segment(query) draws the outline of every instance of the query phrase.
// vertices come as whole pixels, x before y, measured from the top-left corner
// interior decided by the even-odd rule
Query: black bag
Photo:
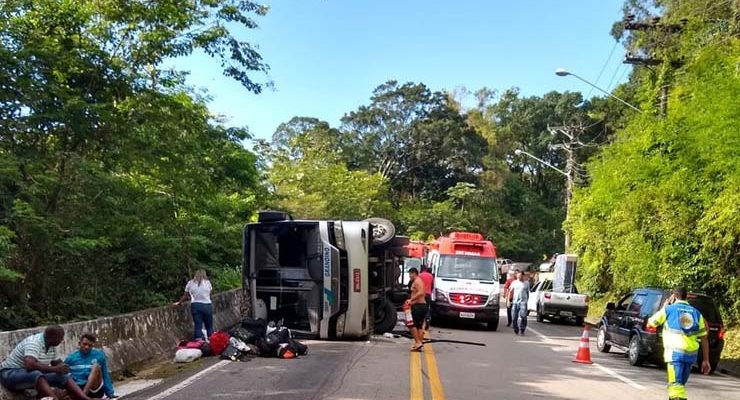
[[[291,339],[290,332],[287,328],[282,327],[273,331],[265,337],[270,345],[277,344],[287,343]]]
[[[296,354],[302,356],[302,355],[306,355],[308,351],[308,346],[298,341],[293,339],[289,339],[288,344],[295,350]]]
[[[274,341],[270,342],[265,338],[261,338],[256,341],[255,345],[258,352],[260,356],[265,357],[273,357],[277,354],[277,350],[280,344]]]
[[[263,338],[266,334],[267,322],[262,319],[255,319],[247,317],[241,320],[241,327],[251,333],[258,338]]]
[[[253,344],[256,342],[257,336],[245,328],[238,327],[229,333],[231,336],[236,338],[240,340],[246,344]]]
[[[280,344],[277,350],[277,357],[283,359],[287,359],[294,358],[298,356],[296,349],[292,347],[289,343],[282,343],[284,344]]]
[[[231,345],[228,345],[221,354],[221,358],[225,360],[237,361],[241,355],[241,351]]]
[[[208,342],[204,342],[200,348],[201,351],[204,357],[208,357],[213,355],[210,345]]]

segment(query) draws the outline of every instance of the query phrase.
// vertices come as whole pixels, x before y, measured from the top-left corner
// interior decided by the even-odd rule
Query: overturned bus
[[[285,212],[260,212],[258,222],[247,224],[243,232],[243,280],[251,298],[253,316],[281,322],[300,336],[327,339],[345,339],[365,337],[372,333],[384,333],[392,330],[396,326],[398,304],[404,300],[405,292],[399,283],[400,265],[408,239],[396,236],[394,226],[387,220],[376,218],[358,221],[294,220]]]

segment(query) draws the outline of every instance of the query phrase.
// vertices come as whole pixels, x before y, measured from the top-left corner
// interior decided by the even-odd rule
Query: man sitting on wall
[[[79,350],[72,353],[66,357],[65,363],[69,365],[72,378],[87,396],[91,398],[110,398],[114,397],[114,391],[111,377],[108,369],[106,356],[104,352],[93,347],[97,339],[95,335],[88,333],[84,334],[79,342]]]
[[[0,365],[0,384],[11,391],[17,392],[29,389],[35,389],[40,397],[48,397],[54,399],[59,399],[53,388],[64,388],[74,399],[90,400],[68,375],[70,367],[57,358],[57,347],[64,339],[64,329],[60,326],[51,326],[46,328],[44,332],[29,336],[17,345]]]

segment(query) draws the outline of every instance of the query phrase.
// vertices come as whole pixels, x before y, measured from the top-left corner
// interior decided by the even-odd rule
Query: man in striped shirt
[[[49,397],[55,399],[59,398],[53,388],[63,388],[76,399],[89,400],[89,397],[85,395],[69,376],[69,366],[63,363],[61,359],[57,358],[57,347],[62,341],[64,337],[64,329],[59,326],[51,326],[46,328],[44,332],[27,337],[17,345],[0,365],[0,384],[9,390],[17,392],[29,389],[35,389],[40,397]]]

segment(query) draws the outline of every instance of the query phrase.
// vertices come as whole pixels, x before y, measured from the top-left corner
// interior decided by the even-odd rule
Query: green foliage
[[[481,167],[481,158],[486,148],[485,140],[467,124],[464,116],[459,113],[456,106],[442,92],[433,92],[423,84],[410,82],[401,85],[395,81],[389,81],[377,87],[373,93],[370,104],[361,106],[356,110],[348,113],[342,118],[344,139],[342,145],[349,167],[379,174],[388,183],[394,204],[409,199],[444,200],[447,189],[462,181],[475,181],[474,171]]]
[[[633,120],[589,167],[592,178],[592,185],[576,193],[568,226],[572,231],[576,249],[582,254],[583,282],[591,293],[621,292],[636,286],[651,285],[668,287],[679,284],[715,295],[723,305],[727,318],[737,320],[740,316],[740,282],[737,277],[740,272],[740,196],[740,122],[738,118],[740,82],[737,78],[736,64],[740,51],[740,42],[735,39],[695,51],[673,89],[667,118],[660,119],[647,115]]]
[[[607,139],[603,131],[612,132],[603,123],[588,120],[588,113],[599,110],[588,105],[575,107],[582,99],[578,93],[549,93],[544,96],[521,97],[515,89],[506,91],[500,96],[487,88],[476,92],[477,106],[467,111],[448,95],[430,91],[424,84],[408,83],[401,85],[392,81],[379,86],[374,92],[369,104],[345,115],[341,129],[314,118],[297,117],[279,127],[273,137],[272,145],[261,145],[267,155],[268,179],[275,195],[273,207],[287,210],[301,217],[346,219],[384,216],[392,219],[400,232],[421,240],[459,230],[481,232],[496,243],[500,254],[525,260],[534,260],[562,250],[565,182],[560,174],[530,160],[512,156],[516,148],[524,148],[562,169],[565,163],[564,155],[548,146],[555,140],[547,127],[585,119],[590,122],[582,140]]]
[[[306,119],[293,119],[291,123],[282,125],[275,136],[274,148],[270,149],[267,153],[271,167],[268,180],[274,191],[273,207],[289,211],[294,217],[321,219],[362,219],[374,216],[388,216],[390,209],[385,182],[380,174],[357,170],[352,172],[347,168],[337,144],[335,132],[326,122],[315,120],[308,124],[304,123]]]
[[[217,270],[211,272],[210,279],[214,290],[220,292],[238,288],[242,286],[242,270],[241,266],[225,266]]]
[[[195,268],[206,266],[216,269],[240,263],[240,226],[259,208],[266,193],[261,189],[256,156],[243,148],[241,142],[249,137],[244,129],[227,128],[212,119],[203,100],[194,97],[183,84],[183,73],[162,66],[162,61],[202,51],[218,60],[226,74],[250,91],[259,92],[264,86],[251,78],[267,68],[250,44],[238,40],[226,26],[254,29],[253,15],[261,15],[267,10],[250,1],[222,0],[175,2],[37,0],[0,3],[0,310],[0,330],[54,321],[66,321],[166,304],[182,290],[182,283]]]

